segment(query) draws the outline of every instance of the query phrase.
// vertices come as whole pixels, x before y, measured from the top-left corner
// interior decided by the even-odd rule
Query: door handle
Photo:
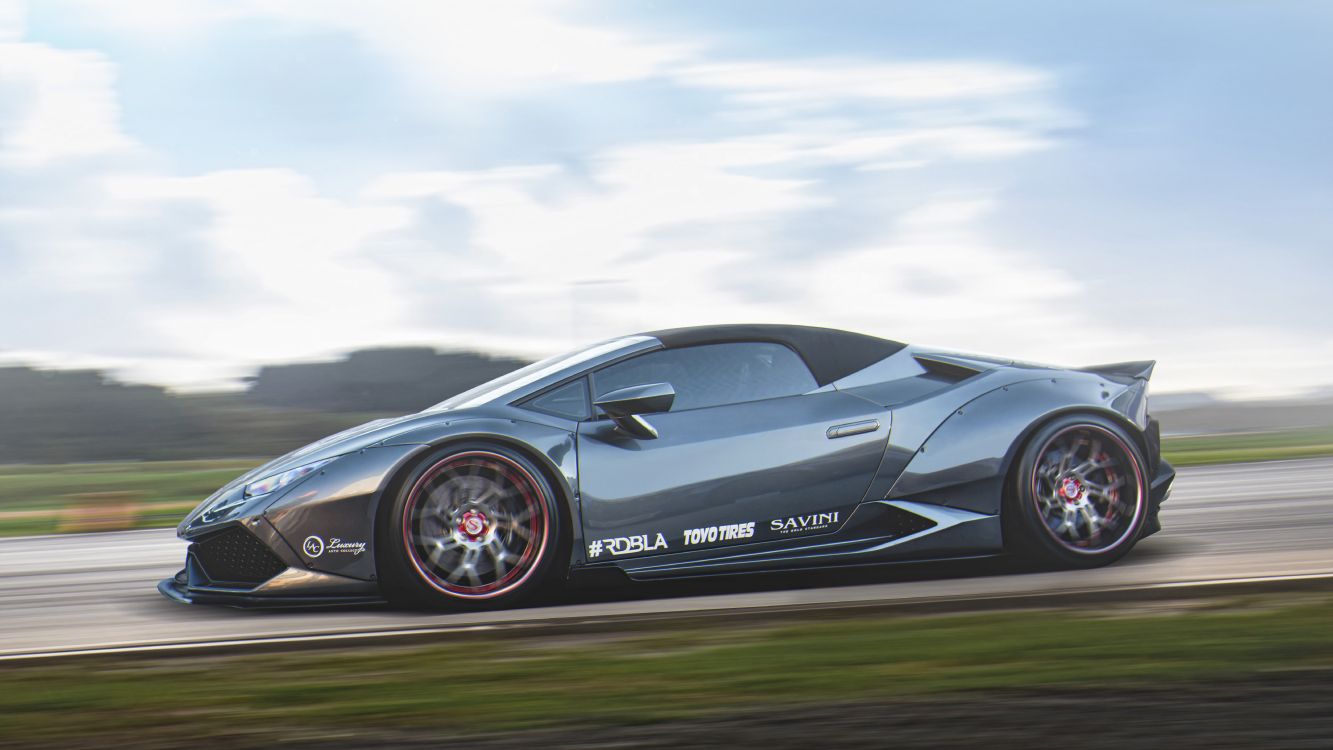
[[[879,421],[875,419],[861,421],[836,425],[828,428],[826,435],[828,439],[835,439],[873,432],[878,430],[880,426]]]

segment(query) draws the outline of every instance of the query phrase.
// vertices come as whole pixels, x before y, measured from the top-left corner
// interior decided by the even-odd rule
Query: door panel
[[[589,562],[810,536],[836,530],[864,495],[881,460],[890,426],[888,411],[859,398],[831,390],[818,393],[644,416],[659,432],[658,439],[635,439],[606,420],[582,423],[578,438],[579,479],[582,517]]]

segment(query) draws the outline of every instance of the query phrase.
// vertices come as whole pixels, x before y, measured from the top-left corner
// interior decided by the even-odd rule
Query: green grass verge
[[[1006,689],[1086,687],[1105,692],[1113,687],[1242,678],[1267,669],[1333,667],[1333,598],[1292,601],[1253,600],[1158,611],[1125,609],[1118,612],[1027,612],[907,618],[876,616],[770,626],[658,625],[629,637],[561,639],[468,636],[433,646],[302,652],[275,655],[146,660],[130,658],[0,668],[0,736],[56,744],[79,739],[133,737],[137,742],[185,740],[198,734],[243,731],[256,743],[384,729],[476,732],[480,716],[487,731],[562,725],[636,724],[737,709]]]
[[[76,494],[121,491],[137,494],[147,503],[198,501],[258,463],[256,459],[90,463],[53,465],[0,465],[0,510],[48,509],[62,507]]]
[[[1320,428],[1262,433],[1166,438],[1163,444],[1163,456],[1175,466],[1186,466],[1333,456],[1333,428]]]
[[[139,509],[128,521],[129,528],[169,527],[175,525],[188,509],[228,482],[258,464],[256,459],[89,463],[56,465],[0,465],[0,536],[53,533],[62,528],[61,517],[64,509],[77,505],[96,505],[97,500],[81,499],[77,496],[92,493],[124,493]]]

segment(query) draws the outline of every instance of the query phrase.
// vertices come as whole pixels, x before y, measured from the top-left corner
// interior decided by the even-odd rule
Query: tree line
[[[382,416],[414,412],[526,364],[523,360],[466,352],[440,352],[427,348],[399,348],[356,351],[335,362],[265,365],[235,393],[181,394],[156,386],[127,384],[97,370],[47,370],[22,366],[0,367],[0,463],[59,463],[89,461],[257,457],[277,455],[338,430]]]

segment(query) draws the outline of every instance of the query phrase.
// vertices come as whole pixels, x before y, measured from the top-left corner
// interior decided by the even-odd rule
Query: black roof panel
[[[905,347],[903,343],[836,329],[791,325],[759,324],[734,324],[677,328],[645,333],[660,340],[666,348],[677,348],[704,344],[755,341],[780,343],[796,351],[808,366],[820,386],[828,384],[892,355]]]

